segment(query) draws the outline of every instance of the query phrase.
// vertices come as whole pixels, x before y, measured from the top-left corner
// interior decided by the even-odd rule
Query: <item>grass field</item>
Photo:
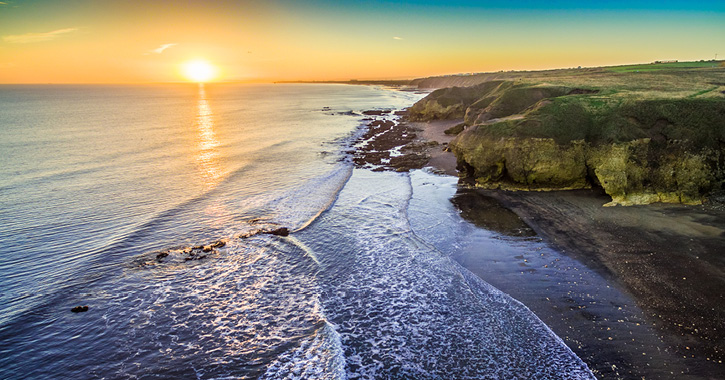
[[[480,130],[496,138],[509,137],[553,138],[560,143],[578,140],[584,140],[595,145],[629,141],[650,136],[651,129],[660,121],[669,139],[690,139],[700,147],[709,147],[714,143],[725,140],[725,124],[722,120],[725,110],[725,61],[703,62],[681,62],[525,72],[507,72],[505,78],[498,78],[503,74],[477,74],[464,79],[480,81],[475,86],[440,89],[430,95],[435,103],[419,102],[411,108],[412,118],[464,118],[466,125],[490,125]],[[449,76],[455,83],[461,76]]]
[[[608,67],[605,69],[615,72],[642,72],[663,70],[694,69],[721,67],[725,61],[693,61],[691,62],[680,62],[658,63],[641,64],[620,66]]]
[[[586,88],[596,88],[606,92],[625,92],[637,97],[649,97],[653,95],[668,97],[722,97],[725,84],[725,60],[705,61],[637,64],[617,66],[574,68],[536,71],[513,71],[432,77],[412,80],[410,84],[426,88],[439,88],[457,86],[461,87],[477,85],[481,83],[498,80],[506,80],[533,84],[540,83],[568,86],[580,86]]]

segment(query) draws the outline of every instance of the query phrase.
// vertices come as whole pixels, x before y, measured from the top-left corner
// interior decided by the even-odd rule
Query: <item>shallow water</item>
[[[169,85],[140,87],[66,86],[4,86],[0,88],[0,157],[1,245],[0,378],[68,378],[84,372],[90,378],[366,378],[593,378],[585,364],[526,307],[471,274],[429,242],[432,237],[414,233],[408,211],[415,186],[410,174],[374,172],[353,168],[345,152],[360,129],[363,109],[408,107],[423,94],[374,87],[318,85],[212,86]],[[289,237],[254,233],[281,227],[291,229]],[[86,313],[69,312],[75,305],[89,305]],[[201,247],[219,241],[226,243],[202,252]]]

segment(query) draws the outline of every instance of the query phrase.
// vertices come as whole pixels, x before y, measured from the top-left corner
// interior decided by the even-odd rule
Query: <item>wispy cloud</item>
[[[395,40],[403,40],[403,38],[396,36],[392,38]]]
[[[31,43],[49,41],[59,37],[63,35],[68,34],[74,32],[78,30],[78,28],[66,28],[53,31],[41,33],[29,33],[18,35],[9,35],[3,37],[3,41],[10,43],[17,43],[21,44],[26,43]]]
[[[160,54],[164,52],[165,50],[174,46],[179,45],[176,43],[171,43],[169,44],[162,44],[161,46],[146,53],[144,54],[146,55],[153,54]]]

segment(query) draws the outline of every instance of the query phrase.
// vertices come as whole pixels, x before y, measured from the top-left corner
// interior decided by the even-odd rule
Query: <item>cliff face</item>
[[[626,205],[665,202],[699,204],[710,191],[722,188],[725,177],[725,97],[718,95],[703,98],[675,96],[663,97],[659,92],[624,96],[607,89],[517,83],[509,81],[493,81],[462,89],[437,90],[411,108],[410,117],[415,120],[428,120],[436,118],[464,118],[466,127],[450,145],[458,160],[462,173],[473,178],[480,187],[527,190],[542,190],[602,187],[612,198],[611,205]]]

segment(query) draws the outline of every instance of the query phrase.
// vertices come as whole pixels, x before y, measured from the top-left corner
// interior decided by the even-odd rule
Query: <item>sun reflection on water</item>
[[[204,85],[200,83],[199,87],[198,106],[198,110],[195,124],[198,131],[198,150],[196,159],[199,165],[204,186],[207,190],[215,188],[218,185],[224,174],[220,164],[220,156],[219,149],[220,143],[214,131],[214,124],[213,113],[209,105]]]

